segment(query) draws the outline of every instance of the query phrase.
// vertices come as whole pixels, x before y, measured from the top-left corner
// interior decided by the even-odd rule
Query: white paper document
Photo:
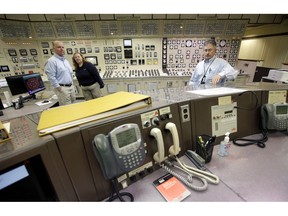
[[[222,87],[218,87],[220,88],[211,88],[207,89],[195,90],[188,91],[186,92],[195,94],[208,96],[215,95],[222,95],[236,93],[240,93],[245,91],[247,90],[234,88]]]

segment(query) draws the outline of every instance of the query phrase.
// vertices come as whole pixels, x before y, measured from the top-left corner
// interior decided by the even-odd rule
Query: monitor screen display
[[[45,90],[45,86],[40,74],[39,73],[35,73],[33,74],[29,74],[25,76],[23,76],[24,83],[26,87],[27,91],[29,94],[30,95],[34,94],[43,90]]]
[[[98,65],[98,61],[97,56],[86,56],[85,59],[93,64],[97,66]]]
[[[5,77],[8,86],[12,95],[15,96],[13,95],[23,94],[27,93],[27,90],[23,80],[23,75],[15,75],[17,76],[13,76]]]
[[[132,48],[132,39],[125,39],[124,38],[123,43],[124,48]]]
[[[1,71],[4,72],[9,72],[10,70],[8,66],[9,65],[3,65],[1,66],[0,67],[1,67]]]

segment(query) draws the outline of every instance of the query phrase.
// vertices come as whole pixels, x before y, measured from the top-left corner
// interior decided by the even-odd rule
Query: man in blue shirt
[[[198,86],[202,84],[209,85],[221,85],[225,82],[226,78],[231,80],[236,78],[238,74],[238,71],[233,68],[227,61],[221,58],[218,58],[215,56],[216,52],[216,48],[217,46],[215,40],[207,40],[204,44],[204,60],[198,63],[189,81],[189,85]]]
[[[59,41],[54,41],[53,43],[54,55],[49,58],[45,64],[45,73],[46,73],[51,85],[54,89],[55,93],[58,97],[59,105],[66,105],[75,102],[76,98],[75,88],[74,88],[72,75],[73,71],[71,66],[67,59],[64,58],[65,52],[63,42]]]

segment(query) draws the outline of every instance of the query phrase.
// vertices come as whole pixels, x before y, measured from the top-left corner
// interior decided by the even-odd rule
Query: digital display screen
[[[97,66],[98,64],[98,60],[96,56],[86,56],[85,59],[91,63]]]
[[[124,39],[123,42],[124,48],[132,48],[132,39]]]
[[[1,71],[4,72],[9,72],[10,70],[8,66],[9,65],[2,65],[4,66],[0,66],[1,67]]]
[[[27,50],[25,49],[20,49],[19,52],[21,56],[27,56]]]
[[[16,50],[14,49],[8,49],[8,52],[10,56],[17,56]]]
[[[29,94],[30,95],[34,94],[43,90],[45,90],[45,86],[40,74],[36,73],[34,74],[30,74],[23,77],[23,78],[27,91]]]
[[[30,49],[30,54],[33,55],[37,55],[37,50],[35,49]]]
[[[288,106],[286,105],[278,105],[276,108],[276,114],[287,114],[287,112]]]
[[[125,147],[126,146],[137,141],[137,138],[135,128],[131,128],[131,129],[126,130],[122,132],[116,134],[116,138],[118,143],[119,148]]]
[[[6,80],[11,93],[13,96],[15,95],[27,93],[27,90],[25,85],[23,81],[23,75],[15,75],[17,76],[13,76],[5,77]]]

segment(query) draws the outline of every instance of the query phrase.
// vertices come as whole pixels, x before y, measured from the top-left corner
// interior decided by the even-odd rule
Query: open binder
[[[93,121],[119,114],[142,108],[150,105],[152,101],[150,96],[128,92],[118,92],[106,96],[87,101],[63,106],[57,107],[43,111],[41,115],[37,129],[39,136],[43,136],[51,133],[65,129]]]

